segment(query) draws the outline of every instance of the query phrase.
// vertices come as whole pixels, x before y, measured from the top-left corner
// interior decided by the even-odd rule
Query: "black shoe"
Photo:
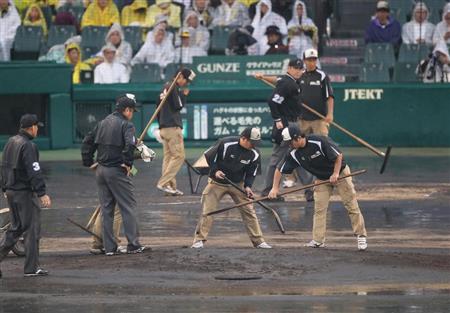
[[[314,200],[314,194],[313,190],[306,190],[305,193],[305,198],[307,202],[313,202]]]
[[[35,271],[37,272],[31,273],[26,273],[25,272],[24,277],[31,277],[44,276],[48,276],[49,274],[49,272],[43,269],[39,268]]]
[[[264,202],[285,202],[285,198],[283,196],[279,196],[276,198],[271,199],[269,198],[264,200]]]
[[[141,246],[133,249],[128,249],[127,252],[129,254],[134,254],[143,253],[147,248],[145,246]]]

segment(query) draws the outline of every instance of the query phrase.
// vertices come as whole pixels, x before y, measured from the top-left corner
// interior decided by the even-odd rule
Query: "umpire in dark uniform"
[[[1,183],[2,191],[5,192],[10,211],[9,210],[11,225],[0,242],[0,262],[4,259],[20,238],[24,233],[25,247],[25,253],[24,276],[28,277],[48,275],[48,271],[41,269],[39,265],[40,216],[40,205],[47,207],[51,207],[51,199],[46,193],[46,187],[40,166],[38,149],[36,144],[31,141],[38,136],[38,127],[44,125],[38,121],[37,116],[32,114],[24,114],[20,120],[20,129],[18,134],[10,138],[4,148],[1,166]]]
[[[318,52],[314,49],[307,49],[304,53],[304,60],[306,71],[304,72],[300,81],[300,85],[302,92],[302,99],[305,104],[311,107],[326,117],[326,119],[322,119],[305,108],[302,108],[301,118],[298,125],[301,131],[306,135],[313,134],[328,136],[329,124],[333,121],[334,103],[334,96],[329,77],[323,71],[318,69],[317,66]]]
[[[289,145],[282,140],[282,130],[290,124],[296,124],[299,118],[301,111],[301,91],[298,84],[298,79],[302,78],[303,66],[303,62],[299,59],[294,59],[289,62],[287,73],[279,78],[276,83],[276,86],[268,102],[273,120],[272,139],[273,145],[273,149],[267,170],[265,184],[261,194],[263,196],[267,196],[272,187],[273,179],[276,167],[283,159],[289,149]],[[303,184],[309,183],[311,180],[309,174],[304,171],[299,171],[299,176]],[[308,190],[304,192],[308,201],[312,201],[312,191]],[[283,200],[283,198],[278,198],[278,200]]]
[[[113,229],[114,211],[117,203],[122,215],[125,235],[128,241],[127,253],[141,253],[145,249],[139,242],[138,226],[136,219],[136,201],[134,195],[134,186],[130,177],[133,164],[136,141],[134,125],[130,122],[136,109],[135,95],[127,93],[118,97],[116,101],[116,111],[109,115],[97,124],[93,131],[84,138],[82,148],[83,165],[88,167],[94,164],[94,154],[97,150],[97,160],[96,177],[103,220],[103,237],[105,252],[107,256],[119,253],[117,243],[115,239]]]

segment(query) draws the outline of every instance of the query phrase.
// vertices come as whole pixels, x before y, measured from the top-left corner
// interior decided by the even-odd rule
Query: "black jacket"
[[[180,112],[186,104],[186,96],[181,92],[177,86],[175,86],[169,95],[167,99],[167,103],[165,103],[158,115],[159,128],[179,127],[182,128],[182,121]],[[165,84],[164,90],[169,90],[169,84]],[[161,98],[158,102],[158,106],[161,100]]]
[[[306,136],[306,143],[305,147],[297,149],[292,149],[286,156],[284,161],[278,167],[283,174],[290,174],[293,170],[299,166],[311,173],[319,179],[322,180],[328,180],[334,171],[334,166],[337,158],[341,153],[336,144],[328,137],[316,135]],[[340,172],[345,168],[346,164],[343,158]]]
[[[46,195],[46,187],[41,170],[39,162],[39,153],[36,144],[31,141],[34,138],[26,132],[20,129],[19,134],[10,138],[4,148],[1,166],[1,187],[3,191],[10,190],[30,190],[36,193],[39,197]]]
[[[133,124],[124,117],[121,113],[116,111],[108,116],[97,124],[93,130],[83,140],[81,149],[83,164],[85,166],[91,166],[94,162],[94,154],[97,150],[97,162],[102,165],[108,167],[117,167],[124,163],[129,166],[133,165],[135,147],[136,143],[135,132],[135,128]]]
[[[222,184],[227,184],[225,181],[217,179],[215,175],[218,170],[220,170],[225,173],[226,177],[235,183],[240,183],[244,180],[244,187],[251,187],[255,179],[258,168],[260,165],[260,152],[256,149],[248,150],[239,145],[239,139],[241,138],[233,136],[234,137],[226,137],[218,140],[216,144],[205,152],[205,158],[210,168],[210,172],[209,176],[216,181]]]
[[[302,95],[302,99],[305,104],[311,107],[323,115],[327,116],[328,110],[327,101],[329,97],[334,97],[333,91],[329,77],[322,71],[318,69],[308,72],[307,70],[300,79],[300,84]],[[308,120],[317,120],[322,118],[315,115],[315,114],[304,108],[302,108],[301,119]]]
[[[271,96],[268,101],[274,123],[272,131],[272,142],[280,144],[282,140],[281,134],[282,130],[275,127],[275,122],[282,121],[285,127],[290,122],[296,122],[300,116],[301,112],[301,97],[300,88],[297,81],[290,75],[286,74],[279,78]]]

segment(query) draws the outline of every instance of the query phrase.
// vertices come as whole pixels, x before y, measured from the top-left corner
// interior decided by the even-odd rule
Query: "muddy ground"
[[[257,211],[266,240],[274,246],[273,250],[259,250],[252,248],[237,212],[231,211],[217,217],[206,247],[200,251],[189,248],[197,219],[200,213],[199,195],[190,195],[186,168],[180,172],[179,185],[187,194],[182,197],[164,197],[154,187],[161,167],[158,160],[149,168],[139,163],[140,172],[135,179],[142,243],[153,249],[141,255],[126,255],[110,257],[89,255],[90,237],[66,222],[67,216],[85,224],[97,202],[94,175],[75,161],[42,162],[48,180],[49,192],[54,198],[54,208],[42,211],[43,234],[41,260],[42,266],[51,271],[50,277],[27,279],[22,277],[23,259],[11,255],[1,264],[4,278],[0,280],[0,312],[313,312],[450,312],[450,162],[449,151],[439,152],[416,150],[394,154],[385,175],[378,175],[380,160],[360,150],[347,157],[353,170],[367,168],[369,173],[356,177],[355,181],[368,232],[369,250],[358,253],[345,210],[337,197],[333,198],[328,216],[327,249],[309,249],[302,246],[311,239],[313,206],[303,201],[303,194],[293,194],[286,203],[271,204],[279,213],[288,233],[280,234],[271,216],[257,206]],[[261,186],[262,180],[259,176],[256,189]],[[225,199],[223,206],[230,204],[230,199]]]

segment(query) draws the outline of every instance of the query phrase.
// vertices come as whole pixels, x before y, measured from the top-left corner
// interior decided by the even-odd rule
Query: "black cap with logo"
[[[37,115],[33,114],[24,114],[20,119],[20,128],[24,129],[29,128],[35,125],[40,126],[38,127],[43,127],[44,125],[43,123],[39,121]]]
[[[298,69],[302,69],[304,65],[302,60],[300,59],[291,59],[288,64],[289,67],[297,68]]]
[[[127,93],[125,94],[119,95],[116,99],[116,109],[121,110],[123,110],[127,108],[131,108],[135,111],[133,112],[139,112],[136,107],[137,104],[135,95],[133,94]]]
[[[195,79],[196,75],[194,71],[188,68],[185,68],[181,69],[181,74],[184,78],[190,82],[191,82]]]
[[[306,136],[302,133],[297,125],[289,125],[289,126],[283,129],[282,133],[283,141],[289,141],[297,139],[301,137],[305,137]]]
[[[240,136],[250,140],[251,143],[256,146],[257,145],[261,142],[261,133],[259,128],[257,127],[247,127],[241,132]]]

